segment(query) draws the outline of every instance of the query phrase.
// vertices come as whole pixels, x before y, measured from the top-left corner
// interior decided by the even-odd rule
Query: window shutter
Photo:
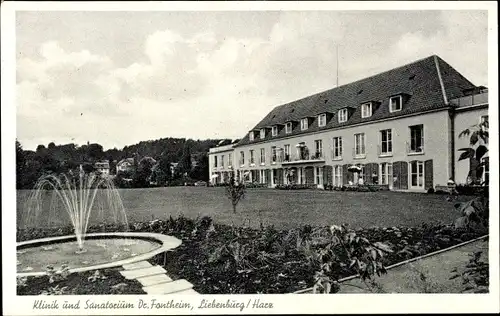
[[[283,169],[279,168],[281,169],[276,169],[277,179],[277,184],[282,184],[284,183],[283,174]]]
[[[393,163],[393,176],[395,179],[394,184],[393,184],[395,189],[401,189],[401,164],[404,162],[399,161]]]
[[[348,185],[349,183],[349,181],[353,181],[353,177],[352,172],[348,172],[349,164],[344,164],[342,168],[343,179],[343,183],[344,185]]]
[[[332,185],[333,183],[333,167],[328,165],[325,165],[323,169],[323,181],[325,185]]]
[[[401,189],[408,189],[408,163],[406,162],[401,162],[401,174],[400,172],[401,178],[400,182],[401,186]]]
[[[424,164],[424,173],[425,173],[424,177],[424,181],[425,189],[428,190],[428,189],[433,188],[433,161],[431,160],[426,160]]]
[[[314,182],[314,168],[312,167],[306,167],[305,170],[306,180],[306,184],[313,184]]]
[[[373,164],[369,163],[365,165],[365,169],[364,180],[366,184],[372,184],[372,165]]]

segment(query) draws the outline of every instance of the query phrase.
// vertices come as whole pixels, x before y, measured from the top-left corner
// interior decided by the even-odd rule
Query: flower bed
[[[168,254],[166,268],[172,278],[183,278],[194,284],[194,289],[202,294],[289,293],[312,286],[315,282],[314,277],[322,263],[316,256],[330,246],[328,241],[329,227],[314,227],[306,226],[289,230],[278,230],[271,226],[257,229],[214,224],[209,217],[194,220],[182,217],[130,224],[130,231],[151,232],[172,235],[182,240],[183,244]],[[416,227],[367,228],[354,231],[359,237],[364,237],[373,242],[382,242],[390,246],[393,251],[384,256],[384,265],[389,265],[439,250],[478,237],[480,234],[464,229],[456,229],[448,225],[424,225]],[[18,231],[18,240],[23,240],[58,235],[69,234],[70,228],[63,229]],[[339,255],[333,274],[337,279],[355,274],[355,270],[343,263],[349,260]],[[112,231],[112,226],[101,225],[91,228],[89,232]],[[158,256],[158,264],[163,264],[163,256]]]
[[[147,294],[142,290],[142,286],[138,281],[125,279],[119,272],[121,269],[115,268],[102,271],[91,271],[71,274],[65,278],[62,278],[51,282],[49,276],[35,277],[27,277],[22,279],[18,279],[17,295],[95,295],[118,294]]]

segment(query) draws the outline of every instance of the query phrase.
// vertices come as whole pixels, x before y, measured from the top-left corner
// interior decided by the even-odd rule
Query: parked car
[[[207,182],[203,181],[200,180],[200,181],[195,182],[194,185],[197,186],[207,186]]]

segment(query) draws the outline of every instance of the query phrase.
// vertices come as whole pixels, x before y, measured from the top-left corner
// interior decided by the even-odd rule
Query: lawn
[[[243,226],[259,227],[261,223],[265,225],[274,225],[280,229],[288,229],[306,225],[319,226],[346,223],[355,228],[405,226],[414,226],[424,223],[451,223],[458,215],[453,206],[455,202],[447,201],[447,195],[390,192],[386,191],[378,192],[296,191],[289,191],[266,189],[248,189],[245,199],[240,202],[236,215],[232,211],[230,202],[224,194],[224,188],[188,187],[170,187],[166,188],[132,189],[119,190],[130,222],[145,221],[153,219],[165,219],[171,216],[183,215],[190,218],[201,216],[210,216],[216,223]],[[18,191],[17,199],[18,215],[18,224],[26,208],[24,204],[29,191]],[[52,221],[58,222],[67,217],[64,213],[63,216],[53,216]],[[467,200],[471,197],[459,196],[458,201]],[[40,225],[46,225],[41,220]]]

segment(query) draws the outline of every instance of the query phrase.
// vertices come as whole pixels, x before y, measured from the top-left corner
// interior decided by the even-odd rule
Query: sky
[[[434,54],[441,57],[476,85],[488,85],[487,11],[303,11],[181,12],[83,12],[17,11],[16,16],[16,94],[17,138],[25,149],[35,149],[38,144],[98,143],[107,149],[165,137],[181,137],[197,139],[216,138],[241,138],[275,106],[335,87],[337,80],[341,85],[391,69]],[[337,46],[339,68],[337,77]]]

